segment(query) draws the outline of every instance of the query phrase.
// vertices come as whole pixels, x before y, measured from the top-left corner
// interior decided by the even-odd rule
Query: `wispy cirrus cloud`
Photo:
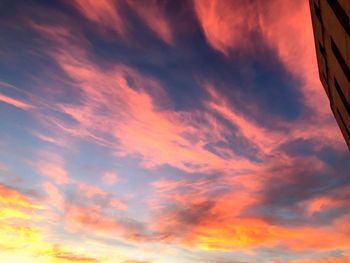
[[[10,97],[4,94],[1,94],[0,92],[0,101],[4,103],[8,104],[21,109],[26,110],[31,109],[33,106],[28,103],[21,100]]]
[[[165,14],[164,7],[155,1],[150,1],[146,4],[139,1],[130,0],[125,2],[117,0],[105,0],[97,2],[93,1],[84,1],[76,0],[72,2],[84,16],[99,26],[99,28],[103,30],[105,34],[109,31],[117,33],[121,38],[126,39],[130,36],[132,29],[131,22],[125,14],[127,7],[136,13],[139,17],[152,32],[162,40],[168,44],[173,44],[174,41],[170,22],[168,20]]]
[[[271,203],[266,193],[274,189],[268,182],[276,180],[281,185],[289,185],[301,173],[316,174],[327,168],[327,164],[317,158],[295,158],[280,147],[299,138],[312,138],[322,140],[312,130],[304,130],[307,126],[302,119],[293,123],[296,129],[291,130],[291,126],[287,121],[279,123],[285,130],[271,130],[260,127],[256,121],[246,118],[229,103],[213,85],[204,85],[203,90],[209,94],[206,104],[207,112],[198,114],[190,111],[175,111],[170,108],[158,107],[159,97],[166,96],[164,89],[158,81],[142,74],[127,65],[117,64],[109,71],[102,71],[98,66],[88,59],[89,47],[78,43],[86,43],[86,39],[77,37],[69,31],[40,25],[34,27],[44,37],[48,38],[56,48],[47,52],[51,57],[73,81],[71,85],[82,93],[78,104],[59,104],[56,108],[74,120],[73,124],[68,124],[60,119],[55,119],[58,127],[74,136],[97,142],[112,148],[117,156],[141,155],[141,164],[147,168],[168,164],[190,173],[198,172],[207,173],[220,172],[227,175],[221,178],[228,184],[227,190],[217,193],[205,182],[198,185],[179,181],[168,184],[174,189],[163,189],[156,197],[160,202],[151,201],[151,205],[158,210],[158,220],[148,228],[129,228],[97,206],[72,206],[67,213],[67,217],[69,229],[80,229],[84,226],[103,232],[116,231],[128,239],[163,240],[212,250],[259,247],[264,244],[272,247],[278,245],[281,239],[285,239],[284,244],[294,250],[307,250],[311,247],[333,249],[325,244],[313,242],[303,233],[307,232],[313,235],[329,235],[328,230],[305,226],[290,229],[266,218],[264,213],[252,215],[248,210],[256,206],[265,207],[274,206],[278,208],[278,204]],[[226,123],[216,118],[217,114],[236,127],[235,133],[240,138],[249,142],[255,150],[255,156],[262,164],[237,153],[236,148],[224,147]],[[81,183],[79,188],[90,198],[95,195],[105,195],[105,193]],[[338,235],[339,246],[347,246],[348,241],[344,236]],[[301,192],[300,203],[312,197]],[[227,200],[241,200],[236,204],[226,204]],[[94,217],[85,215],[88,210],[94,211]],[[303,240],[304,248],[299,247],[297,240]],[[323,145],[332,145],[333,142],[323,141]],[[227,176],[231,172],[236,173],[236,177]],[[160,182],[154,182],[155,187],[161,186]],[[284,193],[275,192],[283,199]],[[79,57],[75,56],[74,50],[78,50]],[[106,135],[115,140],[105,140]],[[299,169],[292,166],[299,162]],[[289,199],[293,204],[300,201]],[[221,145],[215,145],[215,141],[220,141]],[[251,225],[255,225],[254,231],[251,231]],[[235,211],[228,215],[226,211]]]
[[[80,57],[76,56],[74,50],[79,48],[74,46],[79,40],[71,35],[66,31],[62,35],[55,27],[42,29],[42,25],[34,27],[52,40],[54,44],[58,44],[56,52],[49,51],[51,56],[74,81],[73,85],[84,94],[80,105],[59,104],[58,108],[77,122],[77,125],[68,125],[60,120],[53,121],[66,132],[72,131],[72,135],[80,136],[93,139],[106,145],[114,148],[117,155],[141,154],[145,166],[155,166],[165,164],[170,164],[185,170],[203,170],[218,169],[222,167],[235,167],[238,171],[240,167],[247,169],[255,166],[249,160],[245,160],[233,153],[230,161],[224,160],[213,154],[205,149],[201,139],[208,140],[210,135],[207,127],[196,128],[195,125],[189,124],[187,120],[197,118],[196,114],[184,112],[173,112],[167,109],[157,109],[156,101],[152,94],[163,96],[162,88],[156,80],[142,75],[130,67],[123,65],[116,65],[110,72],[103,72],[85,57],[87,50],[79,49]],[[115,142],[106,140],[102,137],[105,133],[115,138]],[[199,140],[195,145],[188,137],[193,137],[192,134],[198,136]],[[134,83],[138,84],[137,88],[132,86],[127,79],[132,79]],[[117,116],[116,122],[111,120]],[[68,44],[73,44],[72,49]],[[153,126],[153,122],[159,125]],[[155,155],[155,151],[160,153]]]
[[[23,183],[36,190],[27,195],[8,186],[0,187],[4,226],[0,244],[8,242],[12,250],[20,250],[26,242],[31,244],[22,254],[17,253],[13,258],[6,254],[7,261],[60,262],[162,262],[210,262],[312,262],[346,262],[350,245],[348,221],[349,217],[349,169],[344,144],[330,112],[324,105],[327,101],[318,80],[308,6],[302,1],[289,2],[197,1],[168,2],[150,1],[146,4],[138,1],[77,1],[48,4],[37,9],[24,5],[13,10],[20,10],[18,23],[25,27],[28,35],[23,36],[29,44],[19,56],[27,59],[41,74],[33,74],[29,69],[17,79],[13,78],[14,73],[6,67],[1,88],[5,88],[0,101],[27,111],[15,111],[18,124],[14,125],[5,120],[0,132],[10,142],[1,144],[0,155],[6,173],[22,174]],[[21,43],[22,31],[9,34],[5,24],[0,24],[0,31],[15,43]],[[6,107],[2,116],[15,114]],[[15,234],[18,240],[10,242],[7,237]],[[22,150],[14,154],[13,148]]]
[[[99,25],[103,28],[108,29],[117,33],[123,37],[126,33],[126,26],[123,18],[121,12],[118,7],[119,1],[104,0],[99,2],[93,1],[86,1],[76,0],[72,2],[85,17],[90,20]]]
[[[65,168],[64,159],[59,155],[55,153],[49,151],[45,151],[40,153],[39,159],[38,161],[34,161],[33,165],[40,175],[48,177],[52,179],[58,184],[67,184],[69,183],[71,179],[69,177],[68,173]]]
[[[252,34],[258,32],[259,23],[257,10],[255,4],[249,4],[239,0],[231,1],[199,1],[194,1],[194,8],[199,21],[207,40],[210,44],[214,48],[228,56],[229,54],[229,50],[233,48],[252,48],[253,43],[251,40]]]

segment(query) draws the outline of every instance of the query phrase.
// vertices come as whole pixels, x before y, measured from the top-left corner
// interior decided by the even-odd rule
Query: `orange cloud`
[[[288,263],[307,263],[311,262],[316,263],[345,263],[350,262],[350,254],[347,253],[347,254],[339,256],[332,256],[316,257],[304,259],[294,260],[288,261]]]
[[[335,220],[329,225],[305,225],[305,224],[289,226],[280,222],[269,219],[269,215],[254,215],[254,210],[264,206],[265,191],[273,191],[271,185],[280,180],[293,184],[295,174],[302,174],[309,176],[304,167],[311,166],[315,168],[315,173],[320,173],[325,169],[317,160],[310,159],[303,162],[289,158],[276,163],[270,167],[261,167],[261,171],[232,177],[227,175],[206,179],[173,181],[166,178],[153,183],[155,196],[150,200],[149,204],[154,214],[154,221],[149,224],[154,231],[159,233],[164,242],[177,243],[187,246],[210,250],[238,250],[251,251],[261,246],[268,247],[285,246],[292,251],[326,251],[336,249],[346,249],[350,244],[350,237],[346,234],[349,230],[348,217],[344,216],[340,219]],[[338,195],[349,191],[337,188],[327,197],[318,197],[312,198],[301,204],[306,210],[309,215],[318,211],[324,212],[327,208],[346,206],[344,195]],[[287,188],[285,191],[290,191],[290,196],[299,193]],[[286,204],[283,209],[288,209]],[[328,241],[331,236],[333,241]],[[301,196],[299,200],[305,200]],[[279,169],[275,167],[284,167]]]
[[[350,243],[350,237],[336,224],[325,227],[318,226],[314,227],[308,226],[295,227],[281,226],[269,222],[263,218],[249,217],[241,215],[235,215],[236,211],[228,214],[228,210],[217,210],[215,206],[200,214],[201,217],[196,219],[189,208],[185,207],[176,214],[168,214],[160,218],[157,222],[157,230],[163,233],[165,237],[164,242],[179,243],[191,247],[196,247],[201,249],[217,251],[221,250],[226,251],[238,250],[251,251],[261,246],[268,247],[275,247],[279,245],[283,245],[287,247],[292,251],[325,251],[337,249],[345,249],[349,247]],[[185,220],[185,213],[187,213],[188,219],[195,220],[191,223]],[[333,237],[331,243],[329,237]],[[165,219],[168,223],[163,223]]]
[[[39,210],[43,209],[43,206],[35,202],[25,195],[14,189],[0,183],[0,253],[2,252],[11,251],[12,254],[16,254],[18,250],[23,252],[24,250],[34,251],[37,247],[37,243],[40,242],[42,236],[39,228],[34,226],[34,222],[40,219]],[[7,258],[6,253],[5,255],[1,255],[2,259],[6,260]],[[44,246],[42,246],[43,250]]]
[[[61,252],[54,255],[53,260],[54,263],[95,263],[100,262],[98,259],[90,257],[87,257],[83,255],[78,255],[71,253],[64,252],[66,253]]]
[[[35,203],[27,197],[16,190],[8,187],[2,184],[0,184],[0,203],[5,204],[3,205],[15,206],[31,208],[41,208],[41,206]]]
[[[45,217],[45,213],[38,214],[42,209],[47,211],[48,207],[38,204],[25,195],[7,186],[0,184],[0,257],[6,262],[38,262],[42,263],[53,262],[57,263],[72,262],[91,263],[100,262],[96,259],[91,257],[70,253],[63,249],[58,249],[57,244],[45,241],[49,235],[48,231],[44,226],[48,223],[50,219]],[[62,202],[61,197],[54,192],[58,190],[48,182],[42,185],[48,190],[52,201],[57,202]]]

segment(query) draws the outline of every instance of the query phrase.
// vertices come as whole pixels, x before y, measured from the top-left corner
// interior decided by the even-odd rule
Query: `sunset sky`
[[[308,0],[183,0],[179,1],[135,0],[0,0],[0,262],[5,263],[245,263],[249,262],[276,263],[350,263],[350,154],[330,109],[328,99],[319,81]]]

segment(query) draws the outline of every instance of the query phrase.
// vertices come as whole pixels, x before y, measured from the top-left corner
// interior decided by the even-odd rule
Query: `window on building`
[[[350,116],[350,107],[349,103],[346,98],[337,80],[336,79],[335,77],[334,80],[334,85],[339,96],[349,116]]]
[[[321,10],[320,9],[316,4],[314,1],[313,4],[315,12],[316,17],[318,18],[321,24],[322,24]]]
[[[341,122],[345,129],[346,135],[347,133],[348,138],[350,138],[350,132],[346,124],[342,115],[339,110],[338,108],[337,111],[337,112],[339,116]]]
[[[345,11],[339,3],[338,0],[327,0],[328,3],[331,8],[335,14],[340,23],[344,28],[348,35],[350,36],[350,25],[349,18]]]
[[[349,82],[350,82],[350,70],[346,62],[338,48],[333,39],[331,39],[331,48],[336,58],[344,73]]]

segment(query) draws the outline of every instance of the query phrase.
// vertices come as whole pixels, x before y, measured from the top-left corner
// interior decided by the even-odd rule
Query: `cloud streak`
[[[346,262],[350,250],[349,223],[350,204],[348,152],[333,118],[318,78],[308,6],[304,1],[287,2],[279,0],[266,2],[252,1],[150,1],[146,4],[138,1],[85,1],[75,0],[35,6],[11,4],[8,16],[0,24],[0,33],[8,38],[0,47],[21,52],[6,57],[6,62],[0,62],[1,110],[0,146],[1,174],[0,191],[0,237],[1,257],[13,262],[173,262]],[[23,38],[28,44],[24,49]]]

